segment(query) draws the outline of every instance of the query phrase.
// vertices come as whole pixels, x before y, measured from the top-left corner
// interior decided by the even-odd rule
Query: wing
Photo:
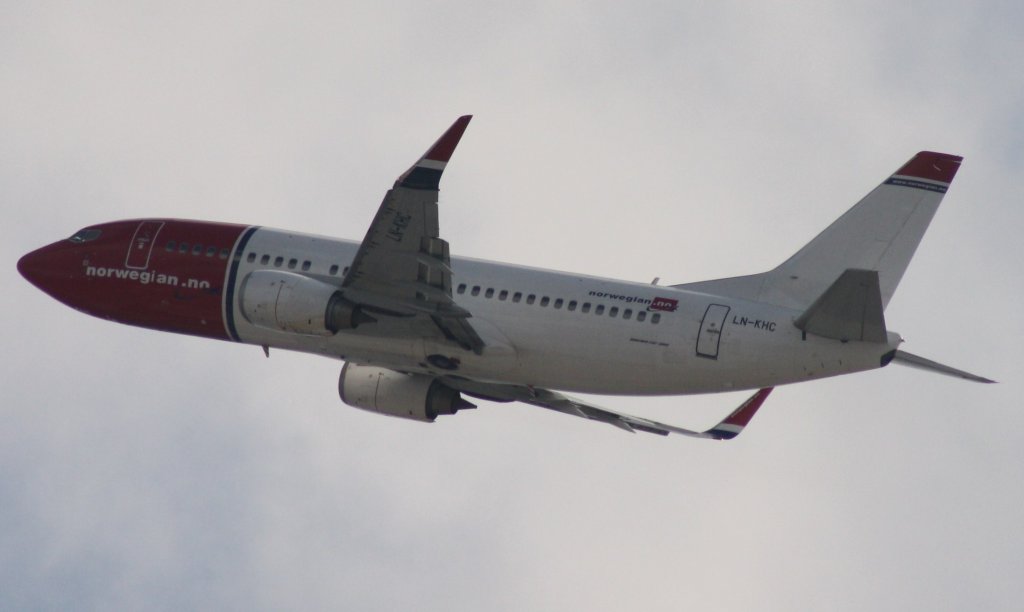
[[[495,401],[517,401],[579,417],[609,424],[630,432],[641,431],[665,436],[671,433],[692,437],[721,440],[731,439],[740,434],[774,388],[764,388],[759,390],[725,418],[709,430],[698,432],[651,420],[605,409],[554,391],[522,386],[485,383],[454,377],[443,378],[444,384],[472,396]]]
[[[479,354],[485,344],[468,321],[471,313],[456,305],[452,297],[449,244],[439,236],[438,197],[440,177],[472,117],[461,116],[414,165],[397,179],[393,188],[387,192],[342,284],[347,299],[360,305],[365,312],[394,317],[410,317],[424,321],[423,336],[432,334]]]

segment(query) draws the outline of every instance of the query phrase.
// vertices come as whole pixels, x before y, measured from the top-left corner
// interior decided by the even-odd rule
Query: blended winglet
[[[427,151],[417,162],[396,180],[395,187],[401,187],[413,189],[438,190],[440,179],[445,168],[468,125],[473,115],[465,115],[458,118],[448,129]]]
[[[948,184],[952,182],[964,157],[955,155],[928,151],[921,151],[896,172],[893,177],[901,176],[928,180]]]
[[[705,433],[713,439],[726,440],[732,439],[741,433],[751,420],[773,389],[773,387],[761,389],[748,399],[736,410],[720,423]]]

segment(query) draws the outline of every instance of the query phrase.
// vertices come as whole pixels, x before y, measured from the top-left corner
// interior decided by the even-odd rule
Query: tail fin
[[[920,152],[810,242],[777,268],[761,274],[680,285],[675,287],[766,302],[798,309],[805,309],[827,290],[848,268],[878,271],[883,309],[888,304],[921,239],[959,167],[963,157],[933,152]]]

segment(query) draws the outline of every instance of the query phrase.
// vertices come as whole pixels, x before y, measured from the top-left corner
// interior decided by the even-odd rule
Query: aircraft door
[[[147,269],[152,249],[156,239],[157,235],[164,225],[162,222],[152,221],[142,221],[137,228],[127,254],[126,258],[125,267],[132,269]]]
[[[718,304],[710,304],[707,309],[702,320],[696,348],[696,355],[711,359],[718,359],[720,340],[726,317],[730,310],[729,306]]]

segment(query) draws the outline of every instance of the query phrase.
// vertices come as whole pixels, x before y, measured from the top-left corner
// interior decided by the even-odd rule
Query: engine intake
[[[272,270],[257,270],[247,276],[241,291],[241,309],[246,319],[254,325],[274,330],[313,335],[330,336],[341,330],[354,328],[363,323],[375,322],[375,319],[365,314],[359,306],[346,299],[337,287],[296,273]]]
[[[437,416],[444,414],[454,414],[459,410],[477,407],[462,398],[459,392],[445,385],[435,378],[418,374],[407,374],[379,367],[355,364],[346,362],[339,377],[339,394],[345,404],[358,408],[386,415],[433,423]]]

